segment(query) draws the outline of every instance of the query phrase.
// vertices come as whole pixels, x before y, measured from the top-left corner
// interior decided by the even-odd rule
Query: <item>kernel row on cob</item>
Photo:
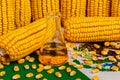
[[[102,17],[106,17],[110,16],[110,0],[88,0],[87,7],[87,16],[90,17],[98,16]],[[115,2],[116,2],[116,1],[115,0]]]
[[[15,29],[14,20],[14,12],[12,4],[12,0],[0,0],[0,35],[6,34],[7,33]]]
[[[31,13],[30,0],[14,0],[13,3],[14,9],[15,23],[16,28],[19,28],[25,26],[31,22]]]
[[[76,42],[89,42],[104,41],[118,41],[120,38],[120,30],[119,30],[120,28],[119,23],[120,25],[119,17],[83,17],[85,18],[77,17],[74,17],[67,19],[64,24],[64,35],[66,39],[66,40]]]
[[[32,21],[34,21],[41,18],[45,17],[48,13],[52,12],[56,12],[54,13],[59,12],[59,0],[31,0],[31,5],[32,17]]]
[[[43,18],[38,20],[37,20],[34,22],[28,25],[15,30],[4,35],[0,37],[0,52],[1,50],[0,58],[0,62],[4,63],[5,64],[11,61],[14,61],[26,56],[27,55],[38,49],[46,42],[47,42],[48,38],[49,40],[55,32],[55,31],[54,27],[55,28],[54,24],[55,24],[54,20],[46,20],[49,18]]]
[[[74,16],[81,17],[85,17],[86,15],[86,8],[87,2],[86,1],[88,0],[61,0],[61,11],[62,17],[62,21],[65,21],[67,18],[72,17],[76,17]]]

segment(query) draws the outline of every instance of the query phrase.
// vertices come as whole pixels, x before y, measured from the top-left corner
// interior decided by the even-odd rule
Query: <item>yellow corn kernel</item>
[[[37,67],[37,65],[36,64],[32,64],[32,69],[36,69]]]
[[[120,54],[120,50],[115,50],[115,52],[118,56]]]
[[[110,45],[114,47],[118,44],[115,42],[110,42]]]
[[[47,78],[43,78],[43,80],[49,80]]]
[[[1,71],[0,74],[0,76],[3,76],[7,73],[5,71]]]
[[[23,64],[25,61],[25,59],[19,59],[18,62],[18,64]]]
[[[66,72],[69,72],[67,73],[71,72],[71,68],[69,67],[67,67],[66,70]]]
[[[26,56],[25,59],[27,61],[31,60],[30,59],[30,56]]]
[[[65,66],[61,66],[57,69],[62,70],[63,70],[67,67]]]
[[[118,49],[120,48],[120,45],[116,44],[118,45],[115,45],[115,48]]]
[[[93,75],[92,80],[100,80],[99,76],[94,76]]]
[[[81,80],[81,78],[77,78],[74,80]]]
[[[96,55],[96,51],[90,51],[91,55],[94,56]]]
[[[116,62],[117,60],[112,56],[111,55],[108,59],[111,61]]]
[[[14,66],[14,71],[19,71],[20,70],[18,66]]]
[[[34,62],[35,60],[34,56],[33,58],[32,56],[29,60],[29,62]]]
[[[115,71],[119,71],[119,68],[116,66],[112,66],[111,69]]]
[[[45,68],[37,68],[37,72],[42,72],[44,69]]]
[[[94,47],[98,49],[100,48],[100,45],[96,44],[94,44]]]
[[[54,71],[54,69],[50,69],[46,72],[49,74],[52,74]]]
[[[55,76],[59,78],[63,76],[62,75],[60,72],[55,72]]]
[[[43,77],[43,75],[39,73],[40,74],[38,74],[34,77],[37,79],[39,79]]]
[[[69,65],[72,66],[76,65],[76,63],[74,62],[68,62]]]
[[[4,65],[2,64],[0,64],[0,69],[3,69],[4,67]]]
[[[116,55],[116,59],[119,60],[120,60],[120,55]]]
[[[84,66],[81,64],[80,64],[76,66],[78,69],[82,69]]]
[[[39,69],[40,68],[44,68],[44,65],[42,64],[38,64]]]
[[[102,50],[101,53],[103,55],[107,55],[109,53],[107,52]]]
[[[99,69],[94,69],[93,68],[92,73],[98,73],[99,71]]]
[[[118,61],[117,66],[120,67],[120,62],[119,63]]]
[[[26,76],[28,78],[33,77],[35,75],[32,73],[27,73]]]
[[[110,42],[105,42],[104,44],[105,46],[109,46],[110,44]]]
[[[24,65],[25,70],[26,69],[30,69],[30,66],[28,65]]]
[[[92,65],[93,63],[94,62],[90,60],[86,60],[85,63],[85,64]]]
[[[92,60],[97,60],[97,56],[92,56]]]
[[[76,73],[76,71],[71,71],[70,74],[70,76],[74,76]]]
[[[103,48],[103,51],[108,52],[109,52],[109,48]]]
[[[96,68],[101,69],[102,69],[102,65],[100,64],[96,64]]]
[[[20,78],[20,74],[16,74],[14,75],[13,75],[12,79],[14,80],[18,80]]]
[[[45,65],[47,66],[44,66],[45,71],[46,70],[51,69],[51,66],[49,65]]]

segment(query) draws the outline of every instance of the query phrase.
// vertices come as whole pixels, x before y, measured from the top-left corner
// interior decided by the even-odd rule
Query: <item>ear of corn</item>
[[[14,13],[12,12],[14,12],[12,4],[13,3],[12,0],[0,0],[0,35],[7,33],[15,29],[14,22]]]
[[[44,17],[47,16],[48,13],[52,12],[57,13],[55,12],[59,12],[59,0],[31,0],[31,5],[32,17],[32,21],[35,21],[36,20]]]
[[[17,60],[24,57],[29,54],[38,49],[45,43],[50,39],[52,38],[53,34],[55,34],[55,23],[54,21],[56,20],[46,20],[49,18],[43,18],[39,20],[37,20],[34,22],[24,27],[22,27],[11,32],[4,35],[0,37],[0,44],[1,56],[0,61],[4,63],[6,62],[13,61]]]
[[[31,22],[31,11],[30,4],[30,0],[14,0],[14,2],[13,3],[15,8],[14,9],[15,20],[15,24],[17,28],[25,26]]]
[[[65,32],[64,35],[67,40],[75,42],[89,42],[104,41],[116,41],[120,39],[120,30],[119,30],[120,28],[119,23],[120,25],[119,17],[96,17],[98,18],[94,17],[85,17],[83,18],[79,17],[75,17],[73,18],[69,18],[69,19],[65,21],[64,26],[65,30],[63,31]]]
[[[90,17],[98,16],[101,17],[106,17],[110,16],[110,4],[111,0],[88,0],[87,9],[87,16]],[[115,0],[115,2],[116,2],[116,1]]]
[[[77,17],[75,16],[80,17],[85,17],[86,15],[86,8],[87,2],[86,1],[88,0],[61,0],[61,10],[62,18],[62,22],[63,22],[67,19],[71,17]]]

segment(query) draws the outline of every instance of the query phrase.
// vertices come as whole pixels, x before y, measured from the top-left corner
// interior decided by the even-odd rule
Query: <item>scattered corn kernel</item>
[[[92,56],[92,60],[97,60],[98,59],[97,56]]]
[[[37,65],[36,64],[32,64],[32,69],[36,69],[37,67]]]
[[[42,74],[38,74],[34,77],[37,79],[39,79],[43,77],[43,75]]]
[[[71,71],[70,74],[70,76],[74,76],[76,73],[76,71]]]
[[[32,73],[27,73],[26,76],[28,78],[33,77],[35,75]]]
[[[91,55],[95,55],[94,56],[96,55],[96,51],[90,51]]]
[[[20,70],[18,66],[14,66],[14,71],[19,71]]]
[[[34,62],[35,60],[34,56],[33,58],[32,56],[29,60],[29,62]]]
[[[109,59],[111,61],[116,62],[117,60],[112,56],[110,56]]]
[[[4,67],[4,65],[0,63],[0,69],[3,69]]]
[[[94,47],[98,49],[100,48],[100,45],[96,44],[94,44]]]
[[[96,68],[101,69],[102,69],[102,65],[100,64],[98,64],[97,63]]]
[[[87,60],[86,59],[85,64],[92,65],[93,63],[93,61],[91,60]]]
[[[82,69],[84,66],[81,64],[80,64],[76,66],[78,69]]]
[[[39,69],[40,68],[44,68],[44,65],[42,64],[38,64]]]
[[[74,62],[68,62],[69,65],[72,66],[76,65],[76,63]]]
[[[57,69],[62,70],[63,70],[67,67],[65,66],[61,66]]]
[[[44,69],[45,68],[37,68],[37,72],[42,72]]]
[[[111,69],[115,71],[118,71],[120,69],[116,66],[112,66]]]
[[[43,78],[43,80],[49,80],[47,78]]]
[[[24,65],[25,70],[26,69],[30,69],[30,66],[28,65]]]
[[[44,66],[45,71],[46,70],[51,69],[51,66],[49,65],[45,65],[47,66]]]
[[[77,78],[74,80],[81,80],[81,78]]]
[[[92,73],[98,73],[99,71],[99,69],[94,69],[93,68]]]
[[[25,59],[27,61],[31,60],[30,59],[30,56],[26,56]]]
[[[105,42],[104,44],[105,46],[109,46],[110,44],[110,42]]]
[[[78,53],[76,54],[72,54],[72,57],[73,59],[78,58]]]
[[[100,80],[99,76],[94,76],[93,75],[92,80]]]
[[[0,76],[3,76],[7,73],[5,71],[1,71],[0,74]]]
[[[110,42],[110,45],[114,47],[118,44],[115,42]]]
[[[71,68],[69,67],[67,67],[66,70],[66,72],[71,72]]]
[[[20,59],[16,62],[18,62],[18,64],[23,64],[25,61],[25,59]]]
[[[120,45],[115,45],[115,48],[118,49],[120,48]]]
[[[18,74],[14,74],[16,75],[13,75],[12,79],[14,80],[18,80],[20,77],[20,75]]]
[[[54,69],[51,69],[47,71],[48,74],[52,74],[54,71]]]
[[[107,55],[109,53],[103,50],[101,52],[102,55]]]
[[[120,60],[120,55],[116,55],[116,59],[119,60]]]
[[[118,66],[120,67],[120,62],[118,62],[117,65]]]
[[[120,50],[115,50],[115,52],[118,56],[120,54]]]
[[[56,71],[55,76],[59,78],[63,76],[62,75],[60,72],[57,72]]]

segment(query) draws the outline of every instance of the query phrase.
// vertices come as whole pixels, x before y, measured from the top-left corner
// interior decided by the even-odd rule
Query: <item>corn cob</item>
[[[14,3],[15,9],[14,13],[15,17],[15,24],[17,28],[25,26],[31,22],[31,11],[30,4],[30,0],[14,0],[13,5]]]
[[[106,17],[110,16],[109,12],[110,14],[110,0],[88,0],[87,7],[87,16],[90,17],[98,16],[100,17],[103,16],[101,17]]]
[[[54,20],[46,20],[49,18],[43,18],[39,20],[37,20],[34,22],[24,27],[22,27],[11,32],[4,35],[0,37],[0,51],[1,49],[0,61],[4,63],[4,64],[10,61],[14,61],[24,57],[29,54],[41,47],[41,45],[43,45],[46,41],[47,43],[48,38],[49,40],[55,32],[55,27],[54,23],[55,24]]]
[[[77,17],[72,17],[74,18],[70,18],[65,21],[64,26],[65,30],[64,31],[64,35],[66,39],[66,40],[76,42],[92,42],[96,41],[94,42],[99,41],[116,41],[120,39],[120,30],[119,30],[120,28],[119,23],[120,25],[119,17],[97,17],[99,18],[93,17],[87,17],[83,18]]]
[[[118,15],[118,6],[119,0],[112,0],[112,7],[111,12],[111,16],[117,17]]]
[[[12,4],[13,3],[12,0],[1,0],[0,3],[0,35],[7,33],[10,31],[14,30],[15,29],[14,22],[14,15],[13,10],[14,12]]]
[[[47,16],[48,13],[53,12],[51,13],[55,12],[53,13],[59,12],[59,0],[31,0],[31,7],[32,17],[32,21],[35,21],[36,20],[44,17]]]
[[[85,17],[86,15],[86,0],[61,0],[61,11],[60,9],[62,16],[62,22],[63,22],[70,17],[75,17],[75,16],[79,17],[83,16],[81,17]]]

